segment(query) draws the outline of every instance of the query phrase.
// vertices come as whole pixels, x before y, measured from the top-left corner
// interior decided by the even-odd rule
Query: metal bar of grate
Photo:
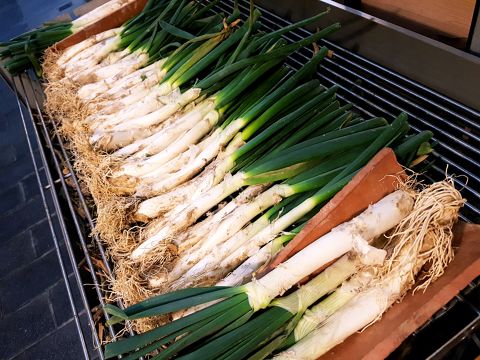
[[[462,192],[469,202],[461,216],[466,221],[480,220],[480,193],[474,189],[480,189],[480,163],[475,159],[480,153],[480,113],[377,64],[325,40],[321,43],[336,51],[334,58],[324,61],[318,75],[324,85],[339,84],[338,98],[343,101],[352,102],[358,112],[366,116],[384,115],[388,118],[392,118],[403,110],[408,112],[413,131],[432,129],[440,143],[432,157],[430,170],[424,176],[432,181],[444,178],[446,165],[456,172],[469,176],[469,183],[459,178],[455,179],[457,185],[463,188]],[[29,109],[33,127],[37,126],[43,136],[53,161],[53,168],[59,177],[58,182],[66,196],[67,202],[100,305],[103,305],[104,293],[91,258],[92,254],[92,246],[99,254],[108,276],[112,276],[111,268],[102,243],[98,236],[93,234],[93,241],[90,245],[82,225],[84,221],[78,217],[70,194],[73,190],[67,186],[62,169],[62,165],[68,169],[68,175],[73,181],[75,194],[86,217],[86,224],[91,230],[94,226],[94,217],[81,190],[62,138],[55,123],[42,114],[43,93],[34,90],[41,84],[32,76],[26,83],[33,91],[34,110]],[[287,21],[262,8],[262,23],[265,29],[276,29],[287,24]],[[312,52],[306,48],[292,55],[287,62],[292,68],[297,69],[308,60]],[[299,29],[284,37],[290,41],[297,40],[310,33],[306,30]],[[232,12],[233,1],[225,0],[216,5],[216,11]],[[248,13],[248,0],[239,0],[239,7],[245,19]],[[461,336],[456,336],[443,345],[444,349],[451,348]],[[92,319],[90,326],[98,344],[98,336]],[[116,335],[115,329],[111,327],[107,330],[112,338]],[[49,190],[55,192],[55,182],[51,182]],[[84,302],[87,312],[91,316],[87,301]],[[48,165],[46,159],[43,168],[48,172]],[[84,289],[80,285],[80,292],[85,295]],[[103,356],[98,345],[99,357]],[[84,336],[79,327],[79,335]],[[450,303],[446,308],[445,312],[449,310]],[[49,136],[53,132],[53,139]],[[108,314],[103,315],[108,319]]]
[[[37,118],[39,121],[39,126],[49,149],[50,149],[55,168],[59,177],[63,192],[66,196],[67,203],[72,215],[77,234],[81,240],[80,242],[91,277],[101,306],[104,306],[103,295],[100,283],[96,274],[97,270],[93,265],[92,260],[87,247],[87,243],[83,235],[74,207],[71,197],[68,194],[68,189],[64,178],[59,159],[55,156],[53,144],[50,138],[49,133],[42,115],[34,86],[30,78],[24,83],[28,83],[29,89],[24,84],[25,94],[30,93],[34,94],[29,99],[27,95],[27,101],[32,101],[35,105]],[[96,347],[100,349],[100,340],[96,331],[94,326],[94,336],[96,340]],[[115,332],[112,327],[109,327],[110,334],[114,337],[115,336]],[[88,302],[85,296],[85,307],[89,308]],[[104,314],[107,321],[109,319],[108,314]],[[93,325],[93,318],[89,319]],[[103,354],[100,354],[100,358],[103,359]],[[32,119],[36,119],[35,118],[32,113]]]
[[[49,124],[55,136],[55,145],[59,148],[62,155],[61,163],[65,165],[74,182],[75,193],[78,198],[86,218],[89,229],[94,229],[95,226],[91,210],[87,204],[84,194],[82,193],[79,181],[75,174],[73,167],[57,126],[54,121],[49,121],[47,125],[39,104],[43,103],[44,97],[43,92],[35,92],[35,103],[38,115],[41,125],[47,134]],[[94,268],[89,255],[89,251],[87,247],[87,241],[83,231],[80,226],[80,220],[69,196],[68,197],[69,190],[64,180],[62,180],[62,186],[74,221],[78,236],[90,270],[92,274],[92,278],[94,285],[102,310],[104,303],[103,299],[105,295],[100,283],[94,271],[92,272]],[[96,248],[99,251],[106,274],[109,278],[113,278],[113,273],[101,240],[96,232],[92,232],[92,236],[95,242]],[[55,165],[56,170],[59,174],[63,173],[56,155],[52,141],[49,139],[47,140]],[[111,325],[108,329],[112,340],[118,334]],[[126,325],[130,335],[134,335],[133,331],[129,322]],[[34,81],[40,89],[41,84],[36,77]],[[109,315],[104,311],[103,312],[105,319],[109,320]],[[123,308],[123,304],[119,301],[116,302],[119,307]]]
[[[27,145],[30,153],[47,219],[50,229],[61,271],[65,284],[67,290],[67,294],[72,311],[75,324],[80,341],[84,358],[89,359],[89,354],[85,337],[80,321],[80,317],[73,298],[73,294],[63,258],[60,249],[59,241],[57,235],[52,219],[50,206],[47,201],[46,190],[49,190],[50,195],[54,205],[54,211],[57,220],[62,229],[62,234],[74,272],[80,292],[83,296],[82,299],[86,305],[86,297],[80,285],[81,283],[75,259],[71,250],[71,246],[68,235],[66,231],[61,210],[58,204],[58,199],[55,190],[53,180],[47,169],[47,162],[44,150],[42,147],[39,134],[32,120],[33,134],[38,147],[41,159],[42,167],[39,168],[34,152],[32,143],[30,139],[30,135],[32,131],[27,123],[27,115],[33,120],[32,114],[30,109],[27,105],[27,114],[24,113],[24,109],[18,95],[18,91],[16,83],[14,81],[13,86],[14,93],[17,98],[17,103],[21,117],[27,141]],[[86,306],[87,316],[89,316],[90,324],[94,324],[88,306]],[[43,185],[41,171],[44,171],[48,185]],[[20,78],[20,84],[23,88],[23,83]]]
[[[431,182],[443,179],[446,173],[466,176],[453,179],[467,201],[461,215],[461,220],[480,222],[480,194],[477,190],[480,186],[480,164],[477,160],[480,153],[480,113],[477,111],[455,101],[362,57],[325,39],[321,43],[334,51],[334,58],[323,61],[318,76],[325,86],[339,85],[338,98],[353,103],[358,112],[367,116],[384,116],[392,119],[402,111],[408,113],[412,131],[432,130],[439,144],[433,153],[429,169],[424,177]],[[440,358],[477,327],[478,316],[467,326],[461,329],[446,342],[439,345],[437,350],[428,359],[436,359]],[[267,10],[261,9],[262,15],[261,21],[264,29],[274,30],[291,23]],[[296,69],[303,65],[312,55],[312,51],[303,49],[291,56],[287,61],[288,65]],[[299,29],[283,37],[288,41],[296,41],[310,34],[306,29]],[[215,10],[227,13],[233,11],[233,1],[221,1]],[[249,10],[247,1],[240,0],[239,5],[243,18],[246,18]],[[440,314],[446,312],[459,299],[453,299]],[[417,332],[432,326],[430,320]],[[472,283],[471,287],[478,287],[477,283]]]
[[[401,76],[330,42],[324,40],[322,45],[327,45],[335,51],[334,58],[325,60],[317,74],[324,85],[330,86],[335,84],[339,86],[338,98],[353,103],[357,111],[367,116],[384,116],[391,119],[403,111],[408,113],[412,131],[432,130],[439,143],[432,155],[430,162],[434,164],[428,172],[437,180],[444,177],[448,166],[448,174],[467,175],[468,182],[455,177],[455,182],[468,202],[463,210],[462,218],[469,221],[480,219],[480,193],[474,189],[480,188],[480,163],[476,160],[480,152],[480,113]],[[264,29],[275,30],[290,23],[267,10],[261,9],[263,15],[261,21]],[[298,70],[311,56],[312,50],[302,49],[290,57],[286,63]],[[283,37],[288,41],[295,41],[311,33],[304,29],[298,29]],[[233,1],[223,1],[217,5],[217,11],[231,12],[233,8]],[[248,13],[248,3],[240,0],[239,7],[245,19]],[[335,55],[339,52],[339,58]]]

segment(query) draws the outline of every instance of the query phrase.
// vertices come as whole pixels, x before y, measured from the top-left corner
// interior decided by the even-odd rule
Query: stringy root
[[[455,189],[453,180],[450,176],[446,180],[423,187],[416,195],[413,211],[399,223],[389,236],[389,244],[394,244],[392,253],[382,271],[386,275],[404,266],[402,258],[416,258],[416,265],[411,269],[406,286],[407,290],[416,284],[416,275],[423,266],[424,271],[413,291],[425,290],[429,285],[443,274],[446,267],[453,260],[454,254],[452,246],[453,234],[452,229],[458,218],[460,209],[465,202],[459,191]]]
[[[114,270],[115,278],[110,280],[110,287],[112,296],[110,300],[121,300],[125,306],[129,306],[146,299],[164,293],[166,289],[155,288],[151,288],[148,284],[149,277],[161,272],[168,271],[164,266],[173,261],[174,255],[168,256],[169,252],[166,250],[163,263],[157,263],[156,269],[149,268],[146,274],[140,268],[137,263],[134,263],[127,257],[117,261]],[[141,319],[133,321],[134,330],[140,333],[144,332],[161,325],[170,319],[166,316],[157,317]]]
[[[42,74],[45,79],[49,82],[54,82],[58,81],[64,77],[64,72],[62,68],[58,64],[58,60],[63,53],[59,51],[53,46],[46,49],[43,56],[42,65]]]

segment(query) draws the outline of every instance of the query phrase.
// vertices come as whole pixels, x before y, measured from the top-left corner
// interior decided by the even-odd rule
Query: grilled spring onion
[[[231,288],[214,287],[208,288],[187,289],[155,297],[122,310],[108,304],[105,309],[114,316],[110,323],[169,313],[215,300],[224,299],[216,304],[160,327],[134,337],[108,344],[105,349],[105,356],[109,358],[119,355],[129,355],[132,359],[154,350],[180,336],[181,338],[157,355],[156,359],[167,359],[200,340],[217,333],[233,330],[247,321],[253,313],[268,306],[272,300],[323,265],[351,250],[354,244],[362,244],[383,233],[398,224],[410,211],[412,204],[411,196],[402,191],[397,191],[383,199],[353,220],[334,229],[292,257],[279,267],[258,280],[239,287]],[[359,222],[365,230],[360,235],[356,229]]]
[[[399,223],[392,233],[391,241],[394,246],[390,257],[385,265],[360,293],[353,298],[344,291],[342,295],[334,293],[314,308],[311,318],[320,320],[326,310],[327,314],[331,306],[336,307],[335,302],[344,303],[346,297],[349,302],[333,314],[326,323],[322,323],[310,333],[311,327],[307,320],[301,320],[294,332],[294,340],[300,341],[288,349],[273,358],[278,359],[316,359],[352,334],[378,320],[383,313],[416,284],[416,276],[424,266],[428,264],[428,269],[416,289],[424,289],[433,281],[443,274],[445,268],[453,258],[452,239],[452,228],[458,218],[460,208],[464,202],[459,192],[455,189],[451,180],[431,184],[416,194],[412,212]]]
[[[13,75],[14,75],[33,66],[40,76],[41,70],[39,62],[45,49],[68,36],[81,30],[125,5],[133,0],[123,1],[125,0],[111,0],[71,22],[46,24],[41,27],[18,36],[9,41],[0,43],[0,48],[4,48],[0,53],[0,58],[4,59],[9,57],[12,58],[5,63],[5,68]]]

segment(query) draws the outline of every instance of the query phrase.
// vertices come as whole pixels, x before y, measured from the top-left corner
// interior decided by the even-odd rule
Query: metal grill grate
[[[409,115],[409,122],[413,131],[430,130],[435,134],[434,140],[438,142],[432,157],[428,163],[429,171],[425,174],[431,181],[444,179],[448,165],[448,173],[466,176],[454,178],[457,188],[462,189],[462,194],[468,201],[462,213],[462,217],[465,221],[480,222],[480,193],[475,189],[480,189],[480,146],[480,113],[381,66],[366,59],[327,40],[323,40],[319,43],[334,51],[333,59],[326,59],[322,62],[318,75],[324,85],[329,86],[336,84],[340,87],[338,93],[338,98],[353,103],[356,111],[365,116],[383,116],[390,120],[403,111]],[[276,30],[291,23],[269,11],[262,9],[261,23],[264,30]],[[312,50],[304,48],[289,57],[286,63],[296,70],[312,57]],[[312,33],[303,29],[288,33],[284,38],[288,41],[296,41]],[[230,14],[233,9],[233,1],[222,1],[215,10]],[[247,18],[249,9],[248,1],[240,0],[239,6],[243,19]]]
[[[319,42],[334,51],[333,59],[324,59],[317,75],[325,86],[339,85],[338,98],[353,103],[357,112],[365,116],[383,116],[390,120],[403,111],[408,114],[411,127],[413,131],[431,130],[435,135],[434,140],[438,143],[426,167],[425,178],[431,182],[444,179],[446,174],[455,175],[455,186],[460,189],[467,202],[460,217],[467,222],[480,222],[480,193],[475,189],[480,189],[480,143],[480,113],[417,83],[327,40]],[[474,304],[467,295],[479,290],[478,279],[442,309],[426,324],[408,338],[390,358],[421,358],[438,359],[450,355],[449,351],[467,337],[471,337],[480,354],[480,342],[477,342],[475,332],[480,324],[480,304]],[[262,13],[261,21],[264,30],[276,30],[291,23],[286,20],[265,9],[260,9]],[[286,63],[296,70],[312,57],[312,50],[302,49],[290,57]],[[283,37],[288,41],[296,41],[312,33],[306,30],[300,29]],[[221,1],[215,10],[232,13],[234,1]],[[239,0],[239,6],[243,19],[248,18],[249,6],[247,0]],[[433,336],[429,344],[423,344],[416,339],[428,339],[430,334],[435,333],[441,329],[447,337]],[[451,315],[447,326],[449,331],[436,321]],[[455,317],[454,311],[460,312],[463,317]]]
[[[31,71],[14,78],[12,82],[7,81],[19,100],[18,104],[25,130],[28,139],[32,133],[37,142],[41,157],[41,163],[37,160],[31,146],[29,146],[31,155],[33,161],[48,219],[53,210],[56,215],[60,229],[60,235],[56,224],[49,220],[50,227],[56,248],[60,247],[58,239],[63,239],[68,251],[68,259],[64,259],[58,251],[60,265],[64,270],[66,261],[70,261],[75,276],[76,284],[72,285],[66,273],[62,270],[78,332],[84,352],[84,358],[89,359],[87,348],[92,346],[92,338],[95,351],[95,358],[104,359],[101,343],[92,312],[100,307],[105,320],[109,320],[109,316],[103,309],[104,301],[106,297],[104,280],[108,277],[112,279],[113,273],[102,243],[98,235],[92,233],[93,242],[89,238],[94,225],[94,217],[85,197],[82,192],[79,181],[74,172],[71,156],[66,149],[56,124],[45,116],[42,111],[42,105],[44,101],[44,95],[39,81]],[[77,286],[82,299],[82,304],[87,314],[90,333],[86,334],[78,320],[80,311],[76,309],[74,300],[71,295],[73,286]],[[107,329],[109,339],[114,339],[119,330],[109,325]],[[80,264],[86,262],[89,275],[81,274],[79,270]],[[62,210],[59,194],[65,199],[68,212]],[[67,227],[66,222],[73,222],[73,230]],[[92,286],[94,291],[94,295],[88,296]],[[46,173],[46,180],[43,180],[42,171]],[[133,332],[127,323],[130,336]],[[101,265],[94,263],[99,258]],[[20,93],[25,94],[23,98],[18,97]],[[70,187],[67,183],[67,179],[71,180]],[[118,306],[123,307],[119,301]]]
[[[322,42],[335,52],[334,59],[326,59],[317,74],[325,86],[339,84],[338,98],[353,103],[357,111],[365,116],[384,116],[389,120],[402,111],[408,112],[413,131],[432,130],[439,144],[428,164],[429,168],[425,176],[431,180],[443,179],[448,164],[448,173],[468,176],[468,183],[465,177],[456,177],[455,182],[468,202],[462,213],[462,218],[467,221],[480,222],[480,194],[474,189],[480,189],[480,164],[477,160],[480,153],[480,113],[328,41]],[[16,94],[21,90],[26,93],[25,104],[30,104],[29,111],[25,111],[19,103],[19,107],[26,125],[26,132],[33,131],[40,145],[42,164],[36,165],[37,174],[44,170],[48,173],[46,186],[39,174],[39,182],[43,185],[42,193],[48,190],[58,212],[58,219],[64,217],[73,223],[73,229],[67,229],[64,221],[60,221],[62,236],[69,250],[69,259],[59,259],[70,261],[75,269],[84,258],[90,274],[83,277],[76,271],[76,279],[88,317],[97,350],[97,356],[102,359],[97,332],[90,309],[103,304],[105,295],[99,271],[104,271],[108,277],[113,274],[100,239],[93,234],[91,242],[88,235],[95,224],[92,211],[83,195],[71,161],[55,123],[42,114],[43,93],[37,80],[30,73],[14,79],[13,88]],[[465,336],[473,334],[480,324],[480,311],[471,300],[471,293],[479,289],[478,280],[453,300],[414,336],[419,338],[440,319],[449,314],[455,306],[466,306],[472,309],[473,316],[465,326],[434,348],[435,353],[430,352],[426,355],[436,359],[442,357]],[[263,28],[274,30],[289,23],[285,20],[261,8]],[[289,58],[287,63],[296,70],[311,57],[312,51],[304,48]],[[225,0],[215,6],[215,11],[232,12],[233,1]],[[290,41],[295,41],[310,33],[300,29],[284,37]],[[248,13],[248,0],[240,0],[239,5],[244,19]],[[78,330],[84,344],[91,344],[81,328],[78,323]],[[67,211],[62,211],[58,193],[65,197]],[[112,339],[117,333],[115,328],[110,327],[106,330]],[[27,117],[31,120],[33,130],[28,130]],[[78,250],[71,246],[74,238],[78,244]],[[89,298],[86,294],[93,286],[94,293]],[[73,182],[73,190],[67,184],[67,177]],[[402,346],[394,355],[406,350],[406,346]],[[85,216],[78,216],[77,205]],[[79,315],[72,301],[74,316]],[[96,265],[95,258],[100,258],[101,266]],[[108,313],[103,315],[108,320]]]

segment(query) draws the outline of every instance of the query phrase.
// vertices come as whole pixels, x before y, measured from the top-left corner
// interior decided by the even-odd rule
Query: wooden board
[[[333,228],[351,219],[363,211],[370,205],[378,201],[395,190],[398,185],[397,178],[406,176],[401,166],[397,161],[393,150],[389,148],[384,148],[371,159],[368,164],[361,169],[348,184],[331,199],[306,225],[302,230],[272,261],[263,271],[259,272],[258,277],[273,269],[320,237],[327,233]]]
[[[119,27],[128,20],[140,13],[148,0],[136,0],[125,5],[91,25],[86,27],[80,31],[67,37],[54,45],[57,50],[63,50],[84,40],[92,36],[113,28]]]
[[[383,359],[396,349],[408,336],[425,323],[438,311],[473,280],[480,275],[480,225],[470,224],[459,222],[455,228],[455,234],[454,245],[456,249],[456,256],[445,272],[437,281],[430,285],[424,293],[418,292],[413,295],[409,292],[402,302],[394,305],[386,312],[380,321],[369,327],[365,331],[353,335],[319,359],[324,360],[337,360],[366,359],[370,360]]]

